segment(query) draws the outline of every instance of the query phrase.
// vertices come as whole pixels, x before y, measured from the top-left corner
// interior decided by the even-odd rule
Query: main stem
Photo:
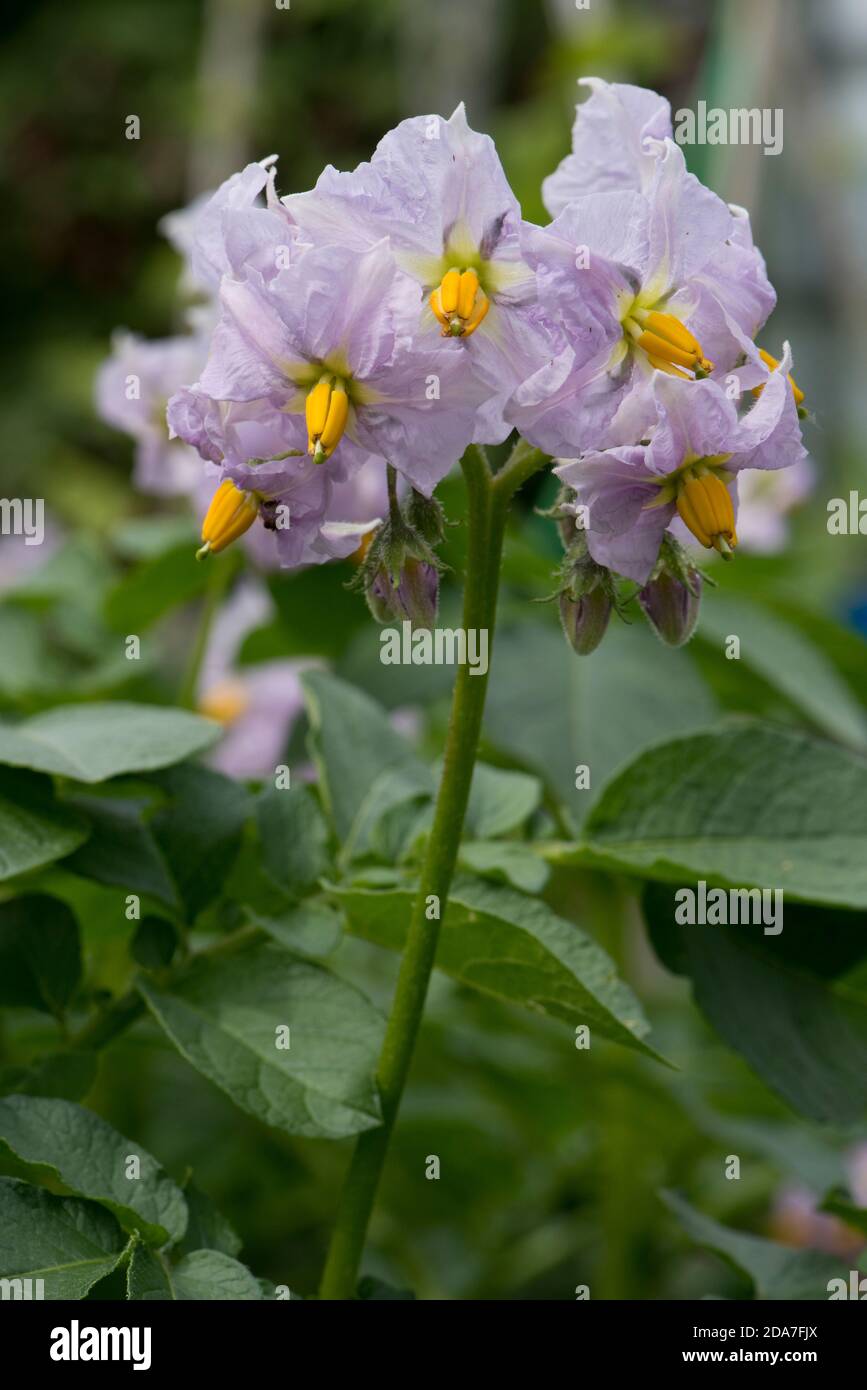
[[[341,1197],[320,1291],[322,1299],[349,1299],[355,1297],[359,1266],[378,1185],[412,1058],[437,948],[441,916],[445,909],[458,853],[480,736],[488,675],[474,674],[467,664],[459,666],[453,694],[442,774],[428,846],[410,922],[377,1073],[384,1123],[358,1137]],[[483,453],[472,446],[461,460],[469,497],[468,555],[463,608],[463,628],[487,631],[490,654],[495,622],[503,537],[509,501],[522,482],[540,466],[543,457],[520,442],[503,471],[493,479]],[[436,916],[428,917],[430,898],[439,900]]]

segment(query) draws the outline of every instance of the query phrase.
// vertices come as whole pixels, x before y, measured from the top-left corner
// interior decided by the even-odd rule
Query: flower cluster
[[[755,343],[776,301],[745,210],[727,205],[688,172],[663,98],[635,87],[588,78],[589,98],[577,107],[571,152],[543,186],[552,222],[543,228],[524,221],[491,139],[470,129],[461,105],[448,121],[436,116],[408,119],[383,138],[370,160],[349,173],[326,168],[311,191],[279,198],[272,159],[250,165],[204,203],[170,220],[166,230],[187,258],[189,280],[209,301],[189,345],[201,358],[168,401],[168,419],[174,441],[196,451],[223,480],[204,524],[203,551],[217,551],[261,520],[276,536],[280,564],[297,567],[351,554],[380,522],[352,501],[360,478],[396,470],[412,497],[427,498],[470,443],[501,443],[514,430],[553,459],[564,488],[558,515],[576,522],[569,535],[560,610],[576,651],[589,651],[604,634],[618,576],[636,582],[643,611],[666,642],[683,642],[695,624],[702,580],[680,540],[731,556],[737,544],[737,479],[744,469],[774,470],[802,463],[802,394],[793,379],[788,345],[777,360]],[[435,604],[435,569],[422,543],[409,544],[407,564],[425,569],[407,576],[394,561],[400,518],[392,504],[389,533],[369,565],[371,609],[381,615]],[[120,420],[143,441],[142,473],[156,472],[153,410],[150,405]],[[169,368],[166,349],[153,391],[164,395]],[[102,377],[103,410],[112,415],[108,392],[117,364]]]

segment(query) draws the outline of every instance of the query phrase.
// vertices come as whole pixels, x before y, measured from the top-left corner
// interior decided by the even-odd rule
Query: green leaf
[[[98,1066],[98,1057],[96,1052],[83,1049],[72,1049],[43,1055],[29,1067],[5,1068],[0,1076],[0,1094],[19,1093],[32,1096],[61,1097],[68,1100],[81,1100],[91,1088],[96,1078]]]
[[[507,883],[525,893],[538,895],[544,887],[550,874],[550,868],[530,847],[519,842],[464,841],[460,846],[459,861],[462,867],[482,876]]]
[[[370,619],[365,605],[358,595],[346,591],[346,581],[351,572],[347,566],[321,565],[288,574],[284,571],[271,577],[269,585],[279,616],[279,623],[250,634],[241,649],[241,663],[281,657],[318,655],[337,660],[345,650],[352,634],[360,628],[370,630]],[[326,623],[323,614],[329,615]]]
[[[152,779],[169,795],[168,804],[157,809],[151,821],[153,836],[169,865],[181,899],[191,920],[218,895],[231,869],[240,847],[244,824],[252,808],[252,801],[245,788],[229,778],[209,769],[192,764],[184,764],[165,771]]]
[[[867,1207],[855,1204],[843,1189],[836,1189],[826,1195],[819,1208],[820,1211],[833,1215],[853,1230],[859,1232],[867,1239]]]
[[[745,720],[713,731],[677,740],[646,752],[607,786],[586,823],[587,840],[576,857],[588,848],[602,865],[614,865],[655,878],[682,883],[698,877],[730,885],[780,888],[789,897],[844,907],[867,907],[867,860],[863,852],[867,827],[867,761],[863,756],[807,735]]]
[[[187,1204],[189,1217],[186,1231],[183,1238],[174,1249],[174,1254],[180,1256],[204,1249],[216,1250],[235,1258],[242,1248],[241,1240],[229,1221],[214,1205],[211,1201],[191,1180],[184,1187],[184,1194]]]
[[[323,672],[309,670],[302,677],[312,731],[311,739],[313,756],[320,770],[327,807],[339,839],[344,841],[373,783],[384,771],[394,768],[411,768],[418,765],[418,760],[410,747],[393,728],[385,712],[362,692]]]
[[[0,880],[32,870],[68,855],[85,841],[88,834],[86,824],[75,813],[58,805],[53,797],[50,784],[45,778],[0,768]]]
[[[195,545],[184,541],[178,546],[154,555],[138,565],[115,584],[106,595],[104,611],[106,621],[115,631],[127,634],[141,634],[155,621],[175,606],[189,601],[204,591],[208,581],[208,568],[195,560]]]
[[[848,1274],[840,1261],[817,1251],[795,1250],[755,1236],[726,1228],[692,1207],[676,1193],[663,1192],[662,1199],[694,1241],[718,1254],[751,1284],[754,1296],[761,1300],[826,1300],[828,1296],[827,1284],[830,1279]]]
[[[20,1161],[45,1169],[75,1195],[92,1199],[109,1208],[126,1228],[140,1231],[149,1242],[160,1245],[183,1236],[188,1214],[182,1192],[142,1147],[128,1140],[93,1112],[66,1100],[16,1095],[0,1099],[0,1139]],[[139,1159],[140,1176],[127,1177],[128,1161],[133,1155]]]
[[[125,1236],[112,1214],[96,1204],[75,1198],[57,1197],[44,1190],[14,1179],[0,1178],[0,1278],[44,1279],[44,1297],[48,1300],[82,1299],[95,1283],[115,1268],[125,1249]]]
[[[259,1283],[246,1267],[228,1255],[214,1249],[200,1249],[186,1255],[175,1265],[138,1244],[132,1251],[127,1273],[127,1298],[132,1301],[260,1301],[263,1296]]]
[[[813,723],[823,733],[859,748],[867,747],[867,716],[843,680],[819,650],[796,628],[774,613],[754,602],[723,593],[707,591],[702,602],[700,635],[715,645],[721,661],[725,661],[724,646],[729,635],[738,635],[740,642],[740,662],[755,671]]]
[[[272,786],[262,791],[256,801],[256,816],[265,867],[275,882],[300,896],[313,886],[328,867],[327,841],[328,831],[314,793],[306,785],[282,790]]]
[[[658,885],[648,885],[643,904],[655,946],[669,967],[691,977],[697,1004],[721,1037],[747,1060],[760,1077],[799,1112],[817,1121],[845,1124],[861,1120],[867,1107],[867,997],[828,981],[785,959],[783,938],[763,938],[761,926],[675,925],[673,891]]]
[[[113,572],[100,541],[92,535],[78,534],[70,539],[36,569],[21,576],[8,591],[10,599],[42,607],[58,602],[72,601],[86,608],[97,606]]]
[[[373,853],[392,862],[400,857],[417,824],[429,822],[432,800],[436,787],[434,773],[422,763],[410,763],[386,770],[373,781],[358,809],[343,844],[340,861],[344,867],[357,858]]]
[[[273,943],[253,943],[219,958],[195,961],[185,976],[165,991],[144,980],[138,986],[151,1011],[181,1054],[250,1114],[289,1133],[313,1137],[344,1137],[379,1125],[381,1112],[374,1077],[383,1030],[383,1019],[359,991],[322,968],[296,959]],[[289,1049],[278,1048],[278,1028],[289,1027]]]
[[[89,783],[126,773],[159,769],[182,760],[209,747],[221,733],[218,725],[188,711],[122,702],[97,703],[57,707],[14,725],[0,723],[0,762],[63,776]]]
[[[178,944],[178,934],[172,922],[154,915],[150,915],[142,919],[136,929],[131,942],[130,951],[133,959],[145,969],[156,970],[163,968],[170,963]]]
[[[144,818],[148,808],[140,801],[126,798],[90,795],[73,795],[63,801],[86,818],[91,827],[90,837],[68,860],[65,867],[77,874],[104,884],[120,886],[128,893],[146,894],[175,909],[179,906],[178,892],[165,858]]]
[[[111,540],[114,550],[120,555],[132,560],[152,559],[169,551],[183,547],[194,550],[200,543],[197,531],[190,516],[150,516],[130,518],[111,530]]]
[[[599,946],[576,925],[557,916],[544,902],[463,875],[456,878],[444,913],[436,966],[462,983],[493,996],[563,1020],[571,1025],[588,1024],[594,1033],[661,1060],[642,1039],[649,1030],[636,997],[617,976],[612,961]],[[415,894],[411,889],[374,890],[351,886],[328,888],[346,912],[351,931],[379,945],[402,951]]]
[[[7,605],[0,607],[0,650],[4,654],[0,667],[0,695],[11,701],[17,701],[27,696],[37,696],[56,691],[60,686],[65,673],[65,665],[46,635],[44,616],[36,612]]]
[[[250,924],[261,928],[274,940],[288,949],[304,957],[321,958],[332,954],[340,942],[343,932],[342,916],[326,903],[318,900],[307,900],[299,904],[290,906],[278,916],[266,915],[247,908],[245,915]]]
[[[539,806],[542,798],[542,787],[538,778],[519,772],[504,770],[478,762],[474,770],[466,821],[466,833],[479,841],[497,839],[522,825]]]
[[[642,625],[613,624],[591,661],[576,657],[557,628],[537,621],[517,624],[498,633],[485,718],[485,732],[493,744],[516,757],[556,791],[576,823],[582,820],[602,784],[618,769],[651,744],[710,723],[716,714],[715,701],[693,666],[688,652],[663,648]],[[590,767],[591,789],[576,790],[576,766]]]
[[[0,905],[0,1004],[8,1006],[28,1006],[61,1015],[77,989],[81,976],[81,957],[78,922],[69,907],[59,899],[43,894],[24,895]]]

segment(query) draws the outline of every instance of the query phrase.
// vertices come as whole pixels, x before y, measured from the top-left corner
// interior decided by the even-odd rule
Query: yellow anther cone
[[[801,406],[805,399],[805,394],[799,387],[793,376],[790,372],[787,379],[791,387],[796,406]],[[759,349],[759,356],[767,367],[772,371],[777,370],[780,365],[779,361],[763,349]],[[761,385],[753,389],[754,396],[759,396],[765,387]]]
[[[339,385],[332,391],[326,420],[320,435],[320,443],[327,456],[330,454],[339,442],[344,432],[348,417],[349,407],[349,401],[346,391]]]
[[[457,269],[450,269],[443,278],[440,287],[440,299],[442,310],[446,315],[451,314],[458,310],[461,284],[461,272]]]
[[[349,402],[345,387],[341,381],[335,381],[331,378],[324,378],[308,393],[305,409],[308,437],[308,452],[317,463],[324,462],[331,454],[343,435],[348,418]]]
[[[490,301],[487,296],[479,291],[475,309],[464,325],[464,331],[463,336],[470,336],[479,326],[489,311],[490,305]]]
[[[705,358],[700,343],[675,315],[654,311],[640,315],[642,332],[637,339],[637,344],[646,351],[649,357],[656,359],[653,366],[665,361],[672,366],[708,373],[713,369],[713,364]]]
[[[681,481],[676,504],[679,515],[696,539],[706,548],[717,548],[726,559],[737,542],[733,503],[727,487],[717,475],[707,472],[698,476],[688,475]]]
[[[308,443],[312,450],[313,443],[321,434],[326,422],[331,394],[331,385],[329,380],[321,380],[307,395],[305,410],[305,415],[308,434]]]
[[[638,345],[644,349],[648,354],[675,365],[689,368],[693,368],[697,361],[695,354],[685,350],[665,340],[655,333],[644,331],[638,339]]]
[[[489,309],[489,300],[481,289],[478,274],[474,269],[459,270],[453,267],[444,276],[439,286],[434,289],[429,300],[432,311],[442,327],[442,337],[465,337],[471,335],[483,320]]]
[[[258,513],[259,503],[255,495],[238,489],[231,480],[224,480],[215,492],[203,522],[201,536],[203,544],[197,554],[198,559],[209,553],[219,553],[246,532],[253,523]]]
[[[475,271],[470,269],[463,272],[460,277],[457,311],[460,318],[467,321],[471,316],[477,292],[479,288],[479,279]]]

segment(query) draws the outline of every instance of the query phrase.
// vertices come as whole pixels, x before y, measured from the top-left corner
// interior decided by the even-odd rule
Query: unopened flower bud
[[[407,524],[413,530],[430,546],[436,546],[443,540],[445,532],[445,516],[440,502],[434,497],[426,497],[413,488],[404,508],[404,516]]]
[[[611,596],[602,585],[597,585],[576,599],[571,598],[568,592],[561,592],[559,601],[561,621],[565,635],[576,654],[585,655],[592,653],[600,644],[608,627],[613,605]]]
[[[652,628],[666,645],[676,647],[683,645],[689,640],[696,626],[701,602],[702,579],[697,570],[691,570],[688,576],[689,582],[664,569],[657,577],[650,580],[638,594],[638,601]]]
[[[367,601],[372,614],[381,623],[410,620],[414,628],[433,628],[438,610],[439,576],[437,569],[432,565],[407,557],[395,586],[388,571],[383,568],[377,572],[367,590]]]

